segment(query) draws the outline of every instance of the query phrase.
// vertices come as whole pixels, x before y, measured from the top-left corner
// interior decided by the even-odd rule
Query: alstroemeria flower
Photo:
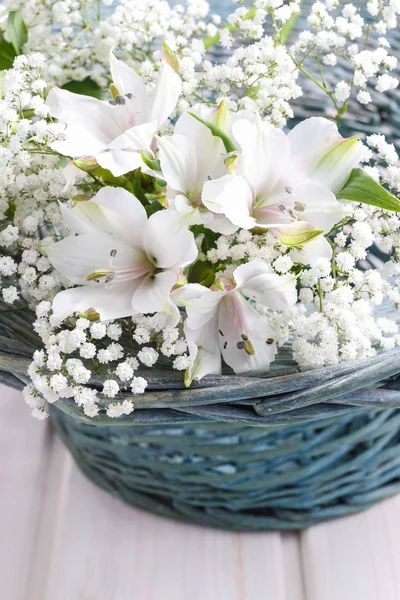
[[[119,176],[144,165],[139,152],[149,148],[154,134],[174,110],[181,91],[181,80],[170,65],[164,62],[154,90],[150,95],[142,79],[134,70],[118,59],[110,51],[110,64],[113,83],[112,90],[114,100],[104,101],[98,99],[69,92],[55,87],[50,90],[47,101],[52,116],[66,121],[65,139],[53,142],[50,147],[62,154],[74,158],[86,156],[94,156],[100,166],[111,171],[114,176]]]
[[[212,135],[209,129],[186,111],[178,120],[175,127],[174,135],[161,137],[158,141],[159,153],[162,175],[168,186],[167,200],[170,207],[179,212],[186,214],[191,224],[204,224],[213,231],[225,234],[233,233],[237,229],[224,215],[209,211],[202,203],[202,191],[205,182],[211,179],[218,179],[226,173],[225,161],[227,154],[221,139]],[[201,104],[196,105],[189,111],[202,119],[213,123],[229,134],[235,121],[246,117],[250,119],[253,115],[248,111],[242,111],[232,115],[227,109],[224,102],[216,110]]]
[[[309,222],[312,226],[327,233],[347,215],[347,207],[336,199],[335,194],[339,192],[349,177],[352,170],[362,159],[364,151],[355,138],[345,139],[341,137],[335,124],[326,118],[312,117],[297,125],[288,135],[258,118],[252,121],[241,119],[232,124],[233,135],[241,149],[234,174],[206,182],[203,188],[202,202],[210,211],[224,215],[237,227],[249,229],[253,227],[275,228],[293,223],[300,220]]]
[[[198,380],[208,374],[220,374],[222,366],[221,355],[226,363],[237,373],[268,369],[276,353],[276,342],[272,331],[264,317],[260,315],[250,303],[248,298],[274,310],[285,310],[296,304],[297,296],[295,278],[290,275],[280,276],[269,272],[265,263],[254,261],[238,267],[234,273],[234,281],[220,288],[209,289],[197,284],[189,284],[173,293],[186,308],[187,316],[185,323],[185,332],[193,364],[186,374],[186,384],[190,386],[191,380]]]
[[[170,297],[171,290],[177,282],[180,270],[194,261],[198,253],[193,234],[183,224],[179,214],[170,210],[159,211],[148,218],[144,207],[133,195],[121,188],[106,187],[100,190],[92,200],[79,202],[72,210],[60,204],[63,217],[69,229],[77,234],[66,238],[45,249],[55,269],[72,283],[82,286],[61,291],[53,300],[53,310],[56,317],[61,320],[76,312],[85,313],[91,309],[98,313],[102,321],[130,316],[136,313],[167,312],[174,323],[178,321],[179,311]]]

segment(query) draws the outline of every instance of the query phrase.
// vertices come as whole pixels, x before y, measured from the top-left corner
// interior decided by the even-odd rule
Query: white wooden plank
[[[189,600],[302,600],[302,592],[292,596],[288,593],[287,582],[292,575],[285,571],[282,539],[278,533],[264,534],[239,534],[192,526],[160,518],[124,505],[93,485],[74,467],[69,480],[68,496],[63,503],[64,513],[59,515],[59,532],[53,550],[53,558],[45,600],[69,600],[74,597],[83,600],[133,600]]]
[[[29,582],[29,569],[34,551],[38,517],[42,500],[47,467],[47,461],[51,451],[51,439],[48,424],[33,419],[19,392],[0,386],[0,541],[1,597],[8,600],[26,600],[31,598],[28,592]]]
[[[363,513],[317,526],[301,534],[301,547],[307,600],[354,600],[359,598],[363,600],[399,600],[400,578],[398,563],[400,548],[400,519],[399,515],[400,503],[399,497],[382,503]]]
[[[52,432],[54,440],[53,440],[40,509],[37,520],[37,533],[35,541],[35,551],[29,567],[29,600],[43,600],[48,580],[51,572],[54,553],[54,546],[62,533],[65,508],[64,504],[68,497],[69,479],[73,462],[72,458],[54,431]]]
[[[306,597],[305,592],[302,568],[301,552],[300,547],[300,538],[298,534],[290,533],[282,533],[281,536],[283,547],[286,596],[287,600],[308,600]]]

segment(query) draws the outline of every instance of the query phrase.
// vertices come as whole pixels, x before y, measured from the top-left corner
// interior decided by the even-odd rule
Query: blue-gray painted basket
[[[145,396],[135,398],[135,411],[131,416],[114,420],[102,416],[94,420],[86,418],[73,403],[65,402],[51,408],[52,421],[80,467],[93,481],[125,501],[165,516],[236,530],[295,529],[363,509],[400,490],[400,349],[380,354],[375,358],[300,374],[293,363],[288,347],[280,352],[277,363],[264,377],[224,376],[208,378],[188,391],[183,388],[179,373],[149,371],[146,376],[151,382]],[[23,311],[12,313],[0,310],[0,381],[19,390],[27,382],[26,371],[32,352],[41,344],[30,327],[34,316]],[[343,124],[347,132],[385,132],[396,144],[399,139],[399,92],[394,91],[386,100],[378,96],[370,109],[353,104]],[[305,82],[305,97],[296,106],[297,118],[322,113],[325,99]],[[394,35],[391,46],[400,48],[400,41]],[[340,78],[343,64],[334,73]]]

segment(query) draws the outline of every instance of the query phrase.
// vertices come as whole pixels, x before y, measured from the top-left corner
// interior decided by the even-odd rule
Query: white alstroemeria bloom
[[[314,227],[326,233],[349,213],[345,204],[338,201],[335,196],[345,184],[352,170],[364,157],[364,150],[355,138],[345,139],[341,137],[335,124],[327,119],[318,117],[309,118],[298,125],[287,135],[282,131],[263,121],[259,117],[252,121],[241,119],[232,124],[233,135],[241,149],[234,174],[206,182],[203,188],[202,202],[210,211],[225,215],[237,227],[249,229],[253,227],[273,228],[294,223],[299,220],[308,222]]]
[[[193,234],[184,225],[180,216],[175,212],[167,209],[157,212],[148,218],[144,207],[132,194],[121,188],[104,187],[92,200],[79,202],[72,210],[60,204],[63,217],[70,230],[78,235],[70,236],[46,248],[50,260],[57,271],[72,283],[82,286],[61,291],[53,300],[53,310],[56,317],[61,320],[76,312],[85,313],[91,309],[98,313],[102,321],[125,317],[138,313],[167,312],[174,323],[178,321],[179,312],[169,293],[178,281],[180,270],[194,261],[198,253]]]
[[[176,123],[174,135],[158,138],[159,154],[162,175],[168,186],[167,191],[168,205],[175,210],[185,214],[191,224],[204,224],[212,230],[227,235],[236,231],[237,227],[233,225],[226,216],[211,212],[202,204],[202,191],[205,182],[211,179],[218,179],[226,173],[225,161],[227,154],[221,139],[213,136],[209,129],[190,114],[195,114],[203,120],[213,123],[229,134],[232,128],[232,124],[238,119],[246,117],[251,119],[253,114],[248,111],[241,111],[235,114],[229,113],[224,102],[215,110],[201,104],[195,105],[189,112],[183,113]]]
[[[114,100],[104,101],[56,88],[50,90],[47,101],[52,116],[66,121],[65,139],[53,142],[50,147],[62,154],[74,158],[86,156],[94,156],[100,166],[111,171],[114,176],[119,176],[144,165],[139,152],[149,148],[154,134],[174,110],[181,91],[181,80],[170,65],[164,62],[154,90],[150,95],[142,79],[134,70],[118,59],[110,51],[110,64],[113,83],[111,89]]]
[[[280,276],[269,272],[265,263],[254,261],[238,267],[234,273],[234,282],[230,282],[222,288],[209,289],[197,284],[189,284],[173,293],[186,308],[187,316],[185,323],[185,332],[189,347],[192,363],[186,375],[185,381],[188,386],[194,379],[198,380],[208,374],[220,374],[222,366],[221,355],[226,363],[237,373],[268,369],[276,353],[276,343],[272,332],[264,317],[257,312],[248,299],[253,300],[274,310],[284,310],[294,305],[297,299],[295,278],[290,275]]]

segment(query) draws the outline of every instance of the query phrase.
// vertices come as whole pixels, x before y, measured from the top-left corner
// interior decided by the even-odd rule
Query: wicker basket
[[[148,371],[149,393],[135,399],[136,409],[132,415],[115,420],[103,415],[95,419],[86,418],[74,403],[66,401],[51,407],[52,421],[80,467],[91,479],[114,495],[130,503],[163,515],[209,525],[241,530],[296,529],[330,518],[358,511],[400,490],[400,410],[400,379],[400,349],[384,353],[374,358],[304,373],[297,373],[287,348],[280,352],[277,363],[264,377],[223,376],[208,378],[188,390],[183,389],[178,373]],[[33,316],[22,311],[14,313],[0,312],[0,380],[7,385],[20,389],[27,381],[26,371],[33,351],[40,343],[29,329]]]
[[[135,411],[128,417],[110,419],[104,416],[89,420],[72,402],[64,401],[51,408],[52,421],[80,467],[93,481],[127,502],[162,515],[208,525],[239,530],[298,529],[326,519],[359,511],[400,490],[400,382],[400,349],[383,353],[374,358],[300,374],[290,357],[290,348],[284,348],[273,367],[264,377],[230,376],[209,377],[189,390],[184,390],[179,373],[151,371],[144,373],[150,384],[145,396],[135,398]],[[26,371],[33,352],[41,343],[31,329],[33,315],[25,311],[9,312],[3,305],[0,309],[0,381],[19,390],[27,381]],[[377,96],[369,109],[353,103],[344,122],[344,133],[371,133],[378,130],[390,136],[396,144],[399,139],[399,91],[393,91],[387,99]],[[305,96],[296,108],[298,119],[325,110],[326,100],[305,83]],[[339,65],[333,76],[341,78],[346,65]]]

